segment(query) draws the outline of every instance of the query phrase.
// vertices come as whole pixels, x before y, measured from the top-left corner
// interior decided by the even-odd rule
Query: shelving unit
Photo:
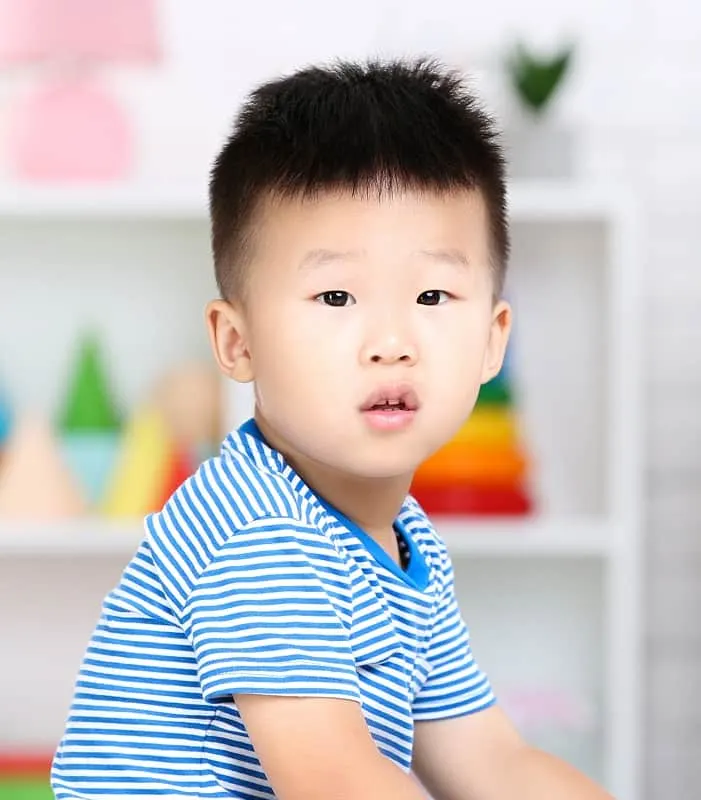
[[[0,189],[0,219],[91,219],[164,219],[173,221],[179,219],[196,219],[206,223],[206,186],[195,187],[187,185],[154,186],[150,184],[63,187],[59,188],[4,184]],[[509,206],[512,219],[516,221],[568,221],[601,220],[603,216],[623,212],[627,206],[627,200],[617,188],[587,185],[572,187],[547,181],[512,184],[509,191]]]
[[[541,513],[530,519],[477,520],[449,518],[434,520],[453,554],[459,599],[472,633],[474,651],[500,694],[508,695],[516,687],[550,686],[583,700],[594,711],[592,726],[543,738],[543,743],[607,784],[618,800],[639,799],[640,411],[637,336],[635,218],[629,197],[612,187],[533,183],[512,185],[509,198],[513,232],[513,255],[508,290],[516,311],[515,362],[525,447],[533,456]],[[0,384],[17,387],[13,400],[52,415],[77,332],[96,318],[104,337],[122,404],[131,405],[160,366],[185,357],[209,357],[199,309],[213,293],[204,187],[131,185],[116,188],[41,190],[5,186],[0,191],[0,277],[13,302],[0,317]],[[0,666],[0,742],[50,748],[60,733],[77,666],[104,596],[143,536],[140,521],[109,522],[92,518],[51,524],[17,524],[0,520],[0,604],[22,609],[22,619],[8,618],[3,645],[16,656]],[[251,393],[232,387],[228,412],[232,426],[249,415]],[[19,342],[16,334],[30,310],[37,322]],[[42,718],[21,711],[41,694]],[[46,647],[52,648],[50,675],[36,665],[46,662]]]
[[[527,557],[609,558],[613,545],[611,531],[605,525],[581,521],[569,523],[567,536],[562,535],[561,526],[551,521],[523,520],[466,521],[460,518],[438,517],[434,522],[454,558],[464,556]],[[114,521],[90,517],[83,519],[49,524],[0,521],[0,557],[36,555],[47,557],[80,557],[119,556],[126,560],[134,553],[143,536],[143,525],[137,521]]]

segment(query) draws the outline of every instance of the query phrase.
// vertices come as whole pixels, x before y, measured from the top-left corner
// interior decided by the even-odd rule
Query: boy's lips
[[[385,385],[373,391],[363,403],[359,409],[363,412],[377,411],[382,412],[397,413],[401,411],[408,412],[413,412],[419,409],[418,396],[411,386],[403,384]]]
[[[400,431],[410,426],[414,421],[419,405],[418,396],[412,387],[407,384],[394,384],[379,387],[369,395],[360,408],[364,420],[371,429],[382,432]]]

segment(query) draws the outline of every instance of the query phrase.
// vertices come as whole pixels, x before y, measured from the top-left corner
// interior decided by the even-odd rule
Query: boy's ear
[[[232,379],[242,383],[249,382],[254,379],[253,366],[248,344],[247,330],[243,313],[240,308],[227,301],[219,299],[210,302],[206,307],[205,316],[210,342],[217,362],[222,372]]]
[[[489,339],[483,363],[481,382],[486,383],[497,375],[501,369],[503,363],[511,329],[512,319],[511,307],[508,302],[502,300],[495,304],[492,315]]]

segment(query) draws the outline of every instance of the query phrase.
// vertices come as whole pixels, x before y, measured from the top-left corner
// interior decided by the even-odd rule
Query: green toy
[[[94,508],[99,504],[111,473],[118,448],[121,423],[120,416],[112,399],[97,336],[89,333],[82,340],[64,407],[57,423],[62,433],[61,441],[64,457],[84,490],[89,505]]]
[[[81,344],[65,405],[59,419],[59,425],[62,432],[67,433],[102,432],[117,432],[120,426],[120,418],[111,397],[97,337],[93,333],[85,336]]]

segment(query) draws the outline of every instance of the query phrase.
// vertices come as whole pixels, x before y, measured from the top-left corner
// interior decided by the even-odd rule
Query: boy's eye
[[[325,305],[337,307],[342,307],[352,305],[355,303],[355,299],[347,291],[329,291],[318,295],[315,299],[319,302]]]
[[[446,302],[449,298],[449,294],[442,290],[429,290],[421,293],[417,299],[417,303],[425,305],[437,305]]]

